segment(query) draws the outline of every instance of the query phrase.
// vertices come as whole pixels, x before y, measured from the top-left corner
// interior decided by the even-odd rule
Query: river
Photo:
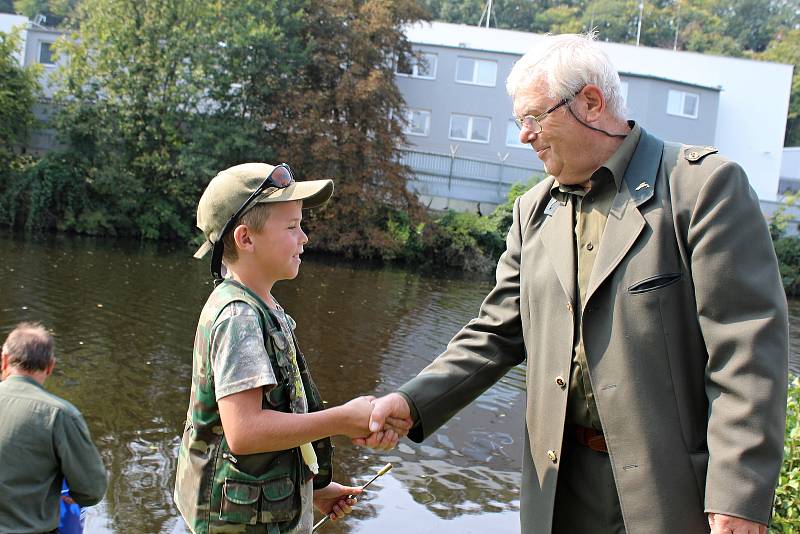
[[[193,340],[197,317],[211,288],[206,262],[192,260],[190,249],[135,241],[49,236],[36,240],[0,235],[3,258],[0,268],[0,332],[4,336],[17,321],[39,320],[56,333],[57,367],[46,388],[74,403],[83,413],[111,476],[106,498],[88,512],[86,533],[187,533],[172,501],[176,454],[188,404]],[[297,280],[278,284],[273,293],[298,323],[298,338],[325,399],[333,406],[360,394],[383,394],[393,390],[434,358],[460,326],[474,316],[492,281],[486,278],[457,274],[418,273],[411,269],[339,261],[306,255]],[[492,531],[506,533],[519,532],[518,519],[524,404],[524,368],[517,367],[422,445],[405,440],[394,451],[379,452],[351,447],[347,439],[336,438],[335,478],[343,483],[361,484],[388,461],[395,469],[377,481],[352,516],[324,527],[327,533],[465,534]],[[800,371],[800,302],[790,302],[792,369]]]

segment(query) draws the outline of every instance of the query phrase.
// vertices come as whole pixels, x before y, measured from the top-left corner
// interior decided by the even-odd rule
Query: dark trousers
[[[607,453],[595,451],[575,442],[574,438],[565,435],[560,462],[554,510],[552,534],[626,534],[610,460]]]

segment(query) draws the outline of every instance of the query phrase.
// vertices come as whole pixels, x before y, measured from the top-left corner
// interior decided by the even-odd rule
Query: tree
[[[277,3],[232,1],[225,13],[243,25],[240,37],[232,37],[230,44],[240,72],[249,74],[242,78],[243,106],[265,126],[264,143],[274,151],[276,161],[288,161],[301,179],[332,177],[337,188],[333,201],[308,222],[315,247],[354,256],[377,256],[395,246],[387,225],[397,211],[409,211],[415,218],[422,213],[415,197],[406,187],[408,172],[399,162],[399,150],[403,143],[400,119],[404,105],[401,94],[394,83],[393,58],[412,52],[402,29],[403,25],[417,20],[425,14],[413,0],[332,0],[328,2],[305,0],[287,0]],[[269,34],[259,25],[269,15],[280,37],[281,47],[272,46]],[[253,17],[242,22],[244,13]]]
[[[221,12],[217,2],[184,0],[85,0],[80,4],[75,21],[77,29],[63,47],[70,61],[62,76],[59,128],[73,155],[82,157],[93,206],[75,219],[75,231],[110,231],[150,238],[188,238],[194,235],[194,209],[205,182],[221,168],[262,153],[251,133],[259,131],[256,122],[231,106],[222,95],[234,91],[224,65],[226,54],[222,38],[231,27],[217,27]]]
[[[32,110],[40,89],[37,81],[38,73],[37,68],[24,68],[20,66],[16,56],[20,43],[19,31],[8,34],[0,31],[0,172],[8,169],[12,162],[18,158],[35,122],[35,118]]]
[[[794,65],[790,103],[788,112],[785,142],[785,146],[800,146],[800,29],[795,29],[778,34],[769,45],[765,51],[757,56],[758,59],[786,63]]]

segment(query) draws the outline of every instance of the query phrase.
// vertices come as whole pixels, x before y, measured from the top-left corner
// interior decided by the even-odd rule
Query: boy
[[[228,533],[310,533],[313,521],[312,503],[334,519],[348,513],[355,500],[346,497],[361,490],[331,482],[331,435],[343,434],[352,438],[369,435],[370,398],[362,397],[325,411],[293,332],[295,324],[270,294],[274,282],[296,278],[307,237],[300,227],[301,209],[319,206],[329,199],[334,188],[331,180],[295,182],[287,164],[248,163],[223,170],[210,182],[199,202],[196,222],[208,240],[194,256],[199,258],[212,250],[211,270],[217,285],[203,308],[195,337],[190,405],[178,459],[175,494],[177,508],[195,534]],[[222,278],[223,259],[228,275]],[[397,441],[396,434],[386,439]]]

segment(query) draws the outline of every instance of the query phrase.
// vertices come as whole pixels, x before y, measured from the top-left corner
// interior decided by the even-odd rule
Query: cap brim
[[[194,253],[193,257],[197,259],[202,259],[208,252],[212,250],[213,245],[210,241],[205,241],[202,246],[198,248],[198,250]]]
[[[258,203],[269,202],[281,202],[297,200],[303,200],[303,209],[318,207],[328,201],[333,194],[334,186],[333,181],[329,179],[323,180],[318,180],[295,182],[285,188],[275,190],[269,194],[263,196],[258,199]]]

